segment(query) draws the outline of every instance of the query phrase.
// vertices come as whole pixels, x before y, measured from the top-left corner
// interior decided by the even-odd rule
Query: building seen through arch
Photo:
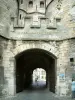
[[[40,68],[36,68],[33,72],[33,80],[34,82],[37,78],[38,81],[46,81],[46,71],[44,69]]]

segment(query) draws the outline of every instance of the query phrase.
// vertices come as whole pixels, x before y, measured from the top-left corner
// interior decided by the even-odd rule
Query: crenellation
[[[13,28],[17,28],[18,31],[18,28],[25,28],[25,25],[26,21],[25,23],[26,19],[31,19],[30,25],[27,27],[34,28],[42,28],[44,27],[40,27],[43,25],[43,23],[41,23],[43,18],[44,21],[46,22],[44,23],[45,24],[47,29],[57,29],[56,24],[56,20],[61,20],[59,18],[55,19],[56,18],[52,19],[48,18],[50,19],[42,17],[39,18],[37,14],[35,18],[35,16],[31,17],[31,18],[27,16],[28,17],[23,18],[19,19],[21,18],[17,19],[19,18],[14,18],[13,22],[11,24],[11,31],[12,31],[16,30]],[[14,26],[13,24],[14,22]]]

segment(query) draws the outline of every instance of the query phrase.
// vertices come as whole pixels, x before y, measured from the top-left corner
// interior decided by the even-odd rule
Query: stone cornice
[[[74,40],[75,36],[62,36],[64,37],[55,35],[45,34],[38,34],[40,35],[36,34],[24,34],[16,35],[16,34],[13,36],[5,36],[1,34],[0,35],[0,36],[10,40],[34,40],[32,41],[40,40],[51,41],[49,40],[58,41],[64,40],[71,39],[73,38]]]

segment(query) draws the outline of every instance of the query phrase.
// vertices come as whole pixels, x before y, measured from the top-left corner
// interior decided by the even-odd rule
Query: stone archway
[[[43,68],[45,69],[47,73],[46,72],[47,76],[47,87],[50,91],[55,93],[56,79],[56,62],[55,64],[56,60],[56,57],[52,55],[47,51],[42,49],[38,49],[34,48],[36,49],[29,49],[17,55],[16,54],[15,60],[16,58],[16,67],[15,65],[16,69],[16,92],[20,92],[24,90],[26,89],[24,88],[29,88],[32,82],[31,78],[33,70],[36,68]]]
[[[17,46],[16,47],[16,48],[11,51],[8,51],[4,53],[7,53],[4,55],[8,56],[6,54],[9,52],[9,54],[12,56],[9,56],[8,60],[9,58],[8,63],[10,63],[10,64],[12,68],[11,72],[8,73],[13,77],[11,78],[12,84],[11,86],[10,79],[8,76],[8,85],[5,86],[8,86],[9,90],[10,91],[6,91],[11,95],[14,95],[16,92],[16,75],[15,77],[16,71],[16,65],[15,61],[16,63],[15,57],[20,54],[28,50],[33,49],[39,49],[45,51],[50,54],[50,55],[54,60],[54,58],[58,58],[58,52],[56,47],[52,45],[48,44],[50,43],[40,42],[29,42],[31,43],[26,42],[25,44],[23,43]],[[57,65],[54,66],[57,67]]]
[[[45,50],[49,52],[53,55],[58,58],[58,51],[55,45],[54,47],[53,44],[51,44],[43,42],[29,42],[31,43],[26,42],[25,44],[23,43],[22,43],[15,48],[15,49],[11,51],[13,54],[13,56],[15,56],[20,53],[24,51],[29,49],[33,49],[38,48],[36,49],[41,49]]]
[[[30,49],[34,50],[32,49],[44,50],[48,52],[49,54],[50,52],[50,56],[54,59],[58,57],[58,55],[57,48],[52,45],[48,44],[49,43],[39,42],[34,42],[36,43],[30,42],[32,43],[27,43],[18,45],[12,52],[13,52],[14,56],[16,56],[28,50],[32,50]],[[55,66],[57,66],[56,64]],[[14,67],[14,69],[15,69],[15,68]],[[54,89],[54,91],[55,91],[55,90]]]

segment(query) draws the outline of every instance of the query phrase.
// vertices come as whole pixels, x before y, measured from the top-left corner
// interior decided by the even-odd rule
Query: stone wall
[[[49,43],[37,41],[28,41],[30,42],[26,41],[15,41],[7,40],[9,41],[3,40],[2,41],[2,42],[6,42],[7,44],[7,45],[6,49],[4,44],[1,45],[4,45],[3,50],[3,58],[2,65],[4,69],[3,71],[4,71],[2,78],[4,79],[3,82],[4,82],[3,87],[1,91],[2,91],[2,95],[6,95],[4,96],[9,95],[14,95],[16,93],[16,89],[15,76],[15,67],[16,69],[15,62],[15,56],[20,53],[26,50],[36,48],[46,50],[52,52],[52,55],[53,53],[56,57],[58,55],[57,50],[56,44],[53,40],[53,42],[47,42]]]
[[[0,39],[0,97],[2,94],[2,90],[4,81],[3,83],[4,72],[4,69],[2,65],[3,55],[2,56],[3,50],[2,43],[2,39]]]
[[[58,0],[51,2],[51,0],[47,0],[46,4],[45,13],[41,12],[40,14],[41,9],[39,5],[38,8],[39,10],[37,11],[34,9],[36,5],[36,2],[33,2],[34,6],[33,8],[35,11],[36,12],[32,11],[31,10],[28,14],[27,9],[25,12],[26,3],[28,6],[28,2],[30,1],[26,1],[22,2],[25,4],[21,4],[21,2],[19,2],[19,9],[18,6],[18,2],[14,0],[15,1],[9,0],[7,1],[6,0],[0,1],[1,12],[0,17],[1,21],[0,22],[0,33],[1,35],[11,39],[20,40],[61,40],[74,37],[75,36],[74,31],[75,33],[74,27],[75,25],[74,20],[75,22],[74,15],[75,9],[73,5],[74,1],[73,0],[69,0],[66,2],[65,0],[61,0],[59,2]],[[39,0],[38,2],[40,2]]]
[[[7,0],[9,1],[5,0],[0,0],[0,35],[4,36],[5,37],[9,38],[10,27],[11,21],[12,16],[13,17],[17,17],[18,10],[17,7],[18,9],[17,5],[17,1],[15,0]]]
[[[11,95],[15,94],[16,90],[15,89],[16,86],[15,81],[15,59],[14,57],[18,54],[24,51],[29,49],[36,48],[46,50],[48,51],[57,57],[56,72],[57,79],[56,90],[56,94],[60,95],[61,96],[66,95],[64,96],[69,95],[71,95],[71,87],[72,73],[74,73],[74,69],[71,65],[70,58],[75,58],[74,55],[75,55],[74,51],[75,53],[75,39],[71,39],[62,41],[51,41],[47,42],[41,41],[15,41],[15,40],[13,41],[9,40],[1,39],[1,43],[3,47],[1,47],[2,50],[1,55],[2,53],[2,58],[1,67],[0,67],[2,71],[0,72],[1,76],[2,83],[0,83],[1,84],[0,86],[3,86],[2,90],[1,90],[4,96],[5,95]],[[60,74],[64,74],[64,76],[62,80]]]
[[[70,45],[70,41],[68,40],[63,41],[59,42],[59,54],[58,61],[57,65],[58,65],[57,71],[58,75],[57,73],[58,80],[58,84],[57,82],[58,86],[57,90],[58,88],[58,93],[62,96],[63,95],[67,95],[70,90],[68,89],[69,87],[68,88],[69,83],[69,79],[71,82],[71,75],[72,74],[68,73],[69,68],[70,70],[69,61],[69,55]],[[63,74],[64,75],[62,80],[61,78],[62,73]],[[68,74],[68,75],[67,76],[67,74]],[[71,88],[71,87],[70,86],[70,88]]]
[[[7,46],[7,41],[9,40],[2,38],[4,37],[0,37],[0,96],[4,96],[3,95],[4,84],[6,84],[6,80],[4,76],[5,71],[4,73],[5,66],[3,64],[3,57],[4,59],[3,54],[5,48],[6,50]]]

